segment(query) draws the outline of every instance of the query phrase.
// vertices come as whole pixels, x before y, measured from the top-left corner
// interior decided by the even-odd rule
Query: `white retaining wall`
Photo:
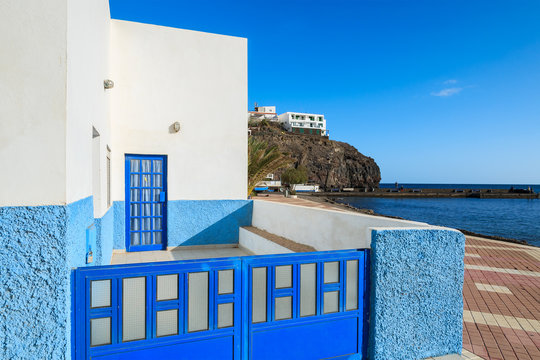
[[[300,243],[313,246],[318,251],[345,249],[371,248],[371,229],[376,228],[433,228],[429,224],[417,222],[401,220],[355,213],[321,209],[261,200],[254,200],[252,226],[256,227]]]

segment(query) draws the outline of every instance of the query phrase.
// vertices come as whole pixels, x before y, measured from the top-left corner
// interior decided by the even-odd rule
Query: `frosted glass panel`
[[[137,172],[139,171],[139,167],[140,161],[138,160],[130,160],[130,164],[131,172]]]
[[[140,230],[140,223],[138,218],[134,218],[132,219],[131,220],[131,230],[134,231]]]
[[[123,341],[127,341],[138,340],[146,338],[146,277],[138,277],[136,278],[127,278],[123,279],[123,308],[122,319],[123,335],[122,337]]]
[[[282,288],[288,288],[292,287],[292,265],[285,265],[283,266],[276,266],[275,269],[275,285],[277,289]]]
[[[144,175],[140,175],[141,187],[150,187],[151,185],[151,175],[146,174]]]
[[[162,214],[162,205],[160,204],[153,204],[154,208],[154,216],[161,216]]]
[[[162,236],[161,232],[154,232],[154,243],[157,244],[161,244],[162,242]]]
[[[130,179],[131,177],[131,181],[130,186],[133,187],[139,187],[139,175],[137,174],[131,174]]]
[[[275,320],[279,320],[288,319],[292,318],[292,299],[291,295],[286,297],[281,297],[275,298]]]
[[[161,337],[161,336],[178,335],[178,309],[171,309],[173,310],[157,311],[156,322],[156,336]]]
[[[225,303],[223,304],[219,304],[218,307],[218,328],[221,328],[230,327],[234,325],[233,314],[234,316],[233,303]]]
[[[358,260],[351,260],[346,262],[346,310],[354,310],[358,309]]]
[[[149,232],[144,232],[142,233],[141,234],[141,244],[144,245],[151,245],[151,233]]]
[[[230,269],[232,270],[222,270],[218,272],[218,294],[230,294],[234,292],[234,270]]]
[[[172,274],[170,275],[161,275],[157,276],[157,292],[156,297],[157,301],[174,300],[178,299],[178,274]]]
[[[339,262],[325,262],[324,265],[324,283],[335,283],[339,282]]]
[[[140,233],[136,232],[137,233],[131,233],[131,245],[139,245],[140,243]]]
[[[91,308],[110,307],[111,305],[111,280],[99,280],[95,281],[91,281]]]
[[[140,215],[139,204],[132,204],[131,206],[131,210],[130,215],[133,216],[138,216]]]
[[[331,292],[326,292],[324,293],[323,302],[323,311],[326,315],[326,313],[331,313],[338,312],[339,310],[339,291],[333,291]]]
[[[156,172],[162,172],[162,160],[155,160],[153,161],[154,167],[153,171]]]
[[[139,190],[135,189],[133,189],[129,192],[131,193],[130,197],[130,201],[140,201],[140,197]]]
[[[151,201],[151,189],[142,189],[141,192],[141,201],[146,202]],[[146,185],[149,186],[150,186],[150,184]]]
[[[315,315],[316,311],[316,264],[300,264],[300,316],[306,316]]]
[[[141,215],[144,216],[151,216],[151,204],[141,204]]]
[[[153,186],[156,187],[161,187],[162,185],[162,175],[153,175],[154,177],[154,182]]]
[[[141,172],[150,172],[151,170],[151,160],[141,160]]]
[[[267,267],[262,267],[260,268],[253,268],[252,273],[252,323],[265,322],[267,317],[266,311],[267,303]]]
[[[208,328],[208,310],[209,292],[208,283],[209,285],[208,276],[208,272],[200,272],[196,273],[189,273],[188,278],[188,332],[207,330]]]
[[[105,318],[98,318],[90,320],[91,334],[91,346],[97,346],[102,345],[111,344],[111,317]]]
[[[149,218],[145,218],[141,219],[141,230],[150,230],[151,219]]]
[[[161,230],[162,228],[162,219],[160,218],[154,218],[154,225],[153,229],[156,230]]]

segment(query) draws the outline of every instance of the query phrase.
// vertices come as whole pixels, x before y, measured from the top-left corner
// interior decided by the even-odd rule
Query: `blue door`
[[[167,198],[167,157],[163,155],[126,155],[125,172],[126,192],[125,196],[126,212],[126,251],[142,251],[167,249],[167,236],[166,227],[167,221],[166,214],[167,208],[166,204]]]

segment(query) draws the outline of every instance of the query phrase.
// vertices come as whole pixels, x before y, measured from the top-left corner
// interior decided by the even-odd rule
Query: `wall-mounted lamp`
[[[104,88],[107,89],[112,89],[114,86],[114,82],[111,80],[110,79],[106,79],[105,81],[104,79]]]
[[[175,133],[179,132],[181,127],[180,128],[180,124],[179,122],[175,122],[172,127],[173,127],[174,132],[177,132]]]

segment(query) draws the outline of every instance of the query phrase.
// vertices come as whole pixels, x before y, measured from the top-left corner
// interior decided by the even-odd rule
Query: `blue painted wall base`
[[[191,245],[234,244],[238,243],[239,235],[239,228],[243,226],[250,226],[251,222],[253,205],[252,200],[169,200],[167,204],[168,219],[167,224],[167,238],[169,247]],[[114,249],[125,249],[125,203],[121,201],[116,201],[113,206],[114,218]]]
[[[465,236],[457,231],[432,229],[418,230],[403,229],[401,230],[376,230],[372,231],[371,272],[370,330],[369,352],[370,359],[377,360],[388,359],[399,360],[420,359],[454,353],[462,353],[462,318],[463,306],[462,293],[464,273],[464,254]]]
[[[93,200],[91,196],[65,206],[0,207],[0,268],[2,272],[0,279],[0,359],[69,359],[71,346],[71,268],[86,266],[86,243],[87,229],[94,224],[97,232],[97,246],[94,261],[88,266],[108,264],[112,253],[112,213],[111,209],[102,219],[93,219]]]

